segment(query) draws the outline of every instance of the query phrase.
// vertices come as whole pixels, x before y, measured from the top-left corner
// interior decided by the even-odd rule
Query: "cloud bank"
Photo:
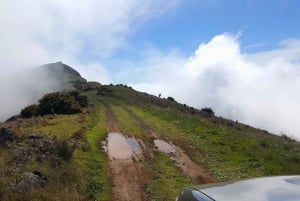
[[[223,34],[214,37],[211,41],[201,44],[195,52],[189,57],[184,56],[177,52],[165,53],[160,52],[147,58],[144,64],[146,66],[145,70],[139,73],[148,75],[145,82],[133,84],[136,89],[156,94],[162,93],[163,96],[172,96],[179,101],[199,108],[206,107],[212,107],[218,116],[219,115],[255,126],[259,128],[266,129],[277,134],[283,133],[294,136],[300,139],[300,126],[298,122],[300,111],[300,40],[293,39],[282,41],[277,49],[253,54],[242,53],[238,37],[227,34]]]
[[[74,1],[70,0],[30,0],[26,1],[14,0],[5,0],[1,2],[0,11],[1,15],[0,22],[1,31],[0,44],[0,90],[1,94],[0,107],[0,120],[4,120],[12,115],[17,114],[21,108],[35,101],[45,93],[57,89],[56,83],[53,83],[53,79],[47,74],[37,76],[25,72],[32,67],[52,62],[61,61],[75,68],[80,72],[82,76],[90,80],[96,80],[106,84],[112,81],[109,72],[101,61],[111,57],[114,52],[127,44],[126,39],[132,35],[143,23],[152,18],[160,16],[176,7],[178,0],[170,0],[162,4],[161,2],[149,0],[91,0],[87,1],[83,0]]]
[[[178,6],[180,0],[170,0],[165,2],[148,0],[91,0],[87,1],[79,0],[75,3],[71,0],[30,0],[26,1],[12,0],[3,0],[1,4],[0,11],[1,15],[0,22],[1,29],[0,46],[0,90],[2,94],[0,102],[0,117],[12,115],[19,111],[13,105],[20,107],[38,99],[37,94],[42,94],[57,87],[50,76],[31,77],[25,73],[27,68],[60,60],[77,69],[82,75],[90,80],[97,80],[107,84],[113,80],[134,80],[135,88],[155,94],[161,93],[165,96],[173,96],[179,101],[199,108],[206,107],[212,107],[218,115],[237,120],[277,133],[283,132],[300,138],[300,127],[297,122],[300,111],[299,103],[300,99],[300,39],[291,39],[282,41],[279,47],[273,50],[249,54],[242,52],[238,37],[226,34],[216,36],[209,42],[200,44],[197,50],[190,56],[184,55],[179,51],[162,52],[153,48],[145,52],[143,58],[140,62],[129,62],[124,64],[123,71],[118,69],[118,73],[112,78],[105,64],[98,60],[109,60],[116,51],[128,45],[128,40],[139,27],[152,18],[158,17]],[[40,91],[34,91],[37,83],[42,86]]]
[[[53,77],[46,71],[40,68],[33,68],[29,70],[25,70],[3,74],[0,75],[0,87],[1,97],[0,104],[1,108],[0,113],[0,121],[4,121],[10,117],[19,114],[21,109],[28,105],[32,104],[36,102],[47,92],[57,91],[61,89],[63,85],[63,83]]]
[[[0,13],[1,13],[0,24],[1,28],[0,47],[0,66],[4,67],[35,66],[60,60],[62,60],[67,63],[78,63],[82,65],[89,63],[88,61],[95,62],[95,57],[98,60],[109,57],[116,50],[126,44],[126,39],[136,31],[143,23],[152,18],[157,17],[174,8],[178,4],[178,0],[171,0],[162,4],[151,0],[91,0],[87,1],[81,0],[76,1],[68,0],[46,0],[42,1],[36,0],[21,1],[17,0],[5,0],[1,2]]]

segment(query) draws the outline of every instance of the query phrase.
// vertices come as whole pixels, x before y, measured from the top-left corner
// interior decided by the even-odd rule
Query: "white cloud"
[[[124,45],[127,38],[132,34],[144,23],[151,18],[159,16],[171,10],[177,6],[179,0],[170,0],[164,3],[150,0],[55,0],[2,0],[0,8],[0,25],[1,29],[0,46],[0,91],[2,95],[0,102],[0,120],[3,120],[19,112],[21,108],[37,100],[42,95],[57,88],[50,76],[44,75],[35,76],[29,75],[25,76],[22,70],[52,62],[61,61],[77,69],[85,78],[106,83],[110,82],[110,76],[108,71],[100,60],[107,58],[116,50]]]
[[[150,0],[78,0],[75,1],[71,0],[30,0],[26,1],[14,0],[5,0],[1,2],[0,11],[1,15],[0,22],[1,30],[0,45],[0,66],[12,67],[17,66],[34,66],[57,60],[63,60],[67,57],[82,63],[79,57],[97,58],[99,59],[107,57],[123,45],[126,38],[136,31],[141,24],[149,19],[156,17],[176,7],[180,0],[171,0],[164,3]]]
[[[144,82],[134,85],[135,88],[155,94],[161,93],[165,96],[172,96],[179,101],[185,103],[195,106],[199,108],[206,107],[212,107],[217,114],[234,120],[238,120],[260,128],[268,130],[278,134],[282,132],[295,136],[300,139],[300,127],[298,122],[300,111],[299,103],[300,99],[300,40],[296,39],[288,40],[282,42],[280,47],[273,50],[252,54],[241,53],[240,46],[238,37],[226,34],[215,36],[210,42],[201,44],[192,56],[186,57],[179,54],[174,55],[161,53],[160,58],[148,58],[145,64],[147,70],[142,74],[149,74],[152,76]]]
[[[34,103],[39,99],[47,92],[57,91],[57,90],[61,89],[61,83],[54,78],[50,76],[47,72],[37,68],[29,71],[25,70],[12,73],[0,74],[0,90],[1,94],[0,107],[0,121],[5,120],[11,116],[19,114],[21,109],[30,104]]]
[[[97,81],[101,83],[102,84],[107,84],[111,83],[111,79],[110,78],[109,73],[105,67],[99,62],[92,62],[84,64],[77,64],[72,62],[68,62],[68,65],[76,67],[76,69],[80,72],[82,77],[90,79],[88,80],[91,81]]]

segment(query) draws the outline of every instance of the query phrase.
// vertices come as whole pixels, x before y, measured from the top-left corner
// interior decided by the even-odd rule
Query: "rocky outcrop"
[[[7,143],[5,142],[11,141],[15,138],[14,133],[9,129],[5,127],[0,127],[0,144]]]
[[[48,180],[41,172],[37,171],[32,171],[34,172],[26,172],[24,173],[18,178],[13,186],[13,190],[19,192],[24,192],[33,191],[31,190],[42,188],[48,184]]]

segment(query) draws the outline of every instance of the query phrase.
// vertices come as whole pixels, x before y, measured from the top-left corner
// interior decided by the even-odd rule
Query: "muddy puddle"
[[[168,153],[167,154],[176,152],[176,151],[173,146],[166,142],[162,140],[154,140],[154,143],[157,148],[162,152]]]
[[[103,142],[103,147],[107,152],[108,154],[111,159],[129,159],[141,153],[142,153],[142,151],[139,144],[137,140],[133,138],[129,138],[119,133],[115,132],[110,132],[108,135],[107,140],[104,144]]]
[[[211,183],[216,181],[217,180],[212,177],[211,177],[203,167],[193,162],[184,152],[181,148],[171,143],[167,143],[166,141],[160,140],[156,139],[158,140],[154,140],[154,143],[158,150],[165,153],[169,155],[170,159],[175,162],[176,166],[180,168],[184,174],[188,176],[199,184]]]

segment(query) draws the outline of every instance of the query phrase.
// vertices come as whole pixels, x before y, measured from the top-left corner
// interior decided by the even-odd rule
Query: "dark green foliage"
[[[70,160],[72,157],[74,149],[75,148],[71,146],[67,141],[68,140],[64,140],[59,142],[57,148],[58,148],[57,152],[58,150],[58,156],[65,160]]]
[[[75,98],[75,100],[79,103],[80,107],[87,107],[88,105],[88,100],[87,96],[83,96],[79,94],[80,93],[76,91],[72,91],[68,93],[70,95]]]
[[[51,93],[44,95],[42,99],[39,100],[39,104],[37,105],[31,105],[24,108],[21,112],[21,116],[25,118],[29,118],[33,116],[51,114],[73,114],[81,112],[81,107],[87,107],[88,105],[88,100],[86,96],[83,96],[79,94],[80,93],[76,91],[72,91],[68,93],[61,93],[59,92]]]
[[[15,137],[14,133],[9,129],[5,127],[0,127],[0,144],[4,143],[8,141],[12,141]]]
[[[27,118],[29,118],[33,116],[37,115],[38,110],[39,106],[35,104],[31,105],[30,105],[21,110],[21,113],[20,113],[22,117]]]
[[[5,121],[6,122],[14,121],[23,117],[20,115],[15,115],[13,116],[12,116]]]
[[[74,97],[68,94],[62,94],[58,92],[53,93],[45,94],[43,98],[39,100],[39,103],[38,114],[42,115],[49,114],[71,114],[78,113],[82,110],[80,110],[80,106],[79,104]]]
[[[176,100],[172,97],[167,97],[167,100],[171,101],[175,101]]]
[[[112,91],[109,87],[105,86],[101,86],[98,91],[97,94],[98,95],[105,95],[113,93],[112,92]]]
[[[97,193],[102,191],[104,187],[103,188],[103,183],[102,185],[99,181],[91,180],[89,181],[88,182],[86,187],[87,191],[87,192],[90,196]]]
[[[82,86],[81,90],[86,91],[96,90],[100,88],[101,86],[101,84],[97,82],[88,82],[86,83]]]
[[[206,116],[214,116],[214,111],[210,108],[202,108],[201,111],[205,113]]]

